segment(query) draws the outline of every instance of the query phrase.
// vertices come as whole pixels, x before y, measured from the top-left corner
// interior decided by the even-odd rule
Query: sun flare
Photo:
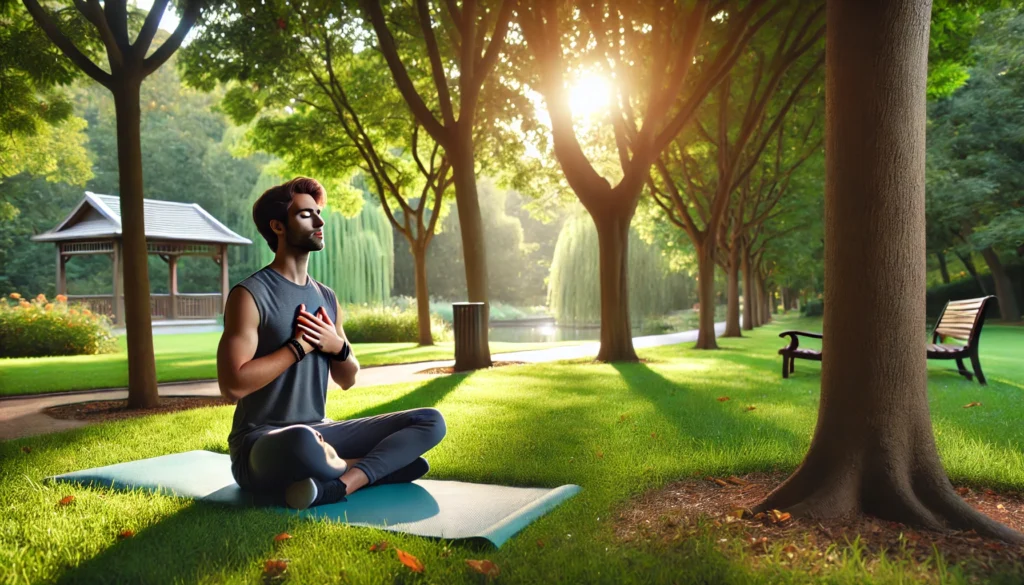
[[[569,102],[573,116],[581,118],[586,118],[602,114],[606,111],[609,103],[609,94],[611,87],[609,80],[602,75],[591,72],[586,72],[569,87]]]

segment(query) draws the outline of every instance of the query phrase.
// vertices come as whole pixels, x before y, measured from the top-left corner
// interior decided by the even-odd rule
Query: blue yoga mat
[[[298,511],[276,506],[281,512],[316,518],[327,518],[355,526],[371,527],[423,536],[450,539],[486,539],[497,548],[530,523],[580,491],[580,487],[572,484],[553,488],[525,488],[451,481],[418,480],[411,483],[381,485],[364,488],[349,496],[347,501]],[[229,455],[197,450],[57,475],[46,480],[106,486],[124,490],[139,489],[233,506],[274,506],[268,499],[242,491],[232,477]]]

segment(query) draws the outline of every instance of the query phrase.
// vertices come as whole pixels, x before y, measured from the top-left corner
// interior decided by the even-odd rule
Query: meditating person
[[[353,386],[360,367],[342,327],[335,291],[307,275],[309,254],[324,249],[322,207],[326,196],[323,187],[314,179],[298,178],[265,191],[253,205],[253,221],[275,255],[273,262],[232,287],[225,306],[224,329],[217,353],[218,382],[222,395],[237,403],[228,440],[233,476],[242,489],[282,497],[288,506],[298,509],[341,501],[363,486],[412,481],[424,475],[430,467],[421,455],[439,443],[447,432],[444,418],[436,408],[421,408],[338,422],[325,417],[328,375],[345,391]],[[333,262],[345,262],[346,258],[332,258]]]

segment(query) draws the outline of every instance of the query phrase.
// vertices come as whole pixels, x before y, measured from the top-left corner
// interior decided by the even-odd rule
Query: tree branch
[[[113,79],[111,75],[101,69],[80,51],[71,40],[62,33],[51,18],[40,5],[37,0],[23,0],[24,5],[37,24],[57,47],[81,70],[91,78],[110,90]]]
[[[143,61],[143,75],[147,76],[158,69],[163,63],[167,61],[180,46],[184,38],[191,29],[199,17],[202,5],[201,0],[188,0],[183,14],[175,30],[170,37],[147,58]]]

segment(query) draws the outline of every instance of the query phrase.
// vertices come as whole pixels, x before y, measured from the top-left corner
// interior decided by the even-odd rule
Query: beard
[[[315,237],[313,232],[304,233],[296,231],[290,228],[286,228],[286,239],[287,243],[291,248],[307,252],[313,252],[322,250],[325,246],[323,240]]]

